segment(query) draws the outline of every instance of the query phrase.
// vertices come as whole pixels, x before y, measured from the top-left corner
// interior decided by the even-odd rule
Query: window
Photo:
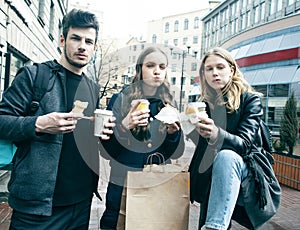
[[[165,25],[165,33],[169,33],[169,24],[168,21]]]
[[[294,4],[296,0],[287,0],[287,4],[288,6]]]
[[[275,13],[275,2],[276,1],[272,0],[270,1],[269,2],[269,15],[271,15]]]
[[[275,123],[275,107],[268,107],[268,123]]]
[[[193,39],[193,44],[198,44],[198,36],[194,36]]]
[[[263,94],[264,97],[268,96],[267,95],[267,85],[259,85],[257,86],[253,86],[254,89],[259,92]]]
[[[186,19],[184,21],[184,30],[188,30],[189,25],[189,21],[190,20]]]
[[[191,71],[197,71],[197,63],[195,62],[194,61],[191,65]]]
[[[199,19],[200,18],[196,17],[194,19],[194,29],[200,28],[199,27]]]
[[[176,77],[172,77],[171,80],[171,85],[176,85]]]
[[[174,46],[178,46],[178,39],[173,39],[173,42]]]
[[[136,51],[137,50],[137,46],[135,45],[133,45],[133,51]]]
[[[46,17],[45,13],[46,14],[45,10],[46,12],[45,6],[46,8],[45,1],[46,0],[40,0],[39,2],[38,15],[38,19],[39,23],[43,26],[45,26],[45,15]]]
[[[52,41],[54,40],[53,36],[55,23],[54,18],[55,20],[55,9],[53,1],[51,1],[50,10],[50,14],[49,29],[49,36]]]
[[[141,50],[143,50],[145,47],[143,43],[141,46]]]
[[[188,41],[188,39],[189,38],[185,37],[183,39],[183,45],[186,45]]]
[[[262,4],[261,2],[260,9],[260,15],[261,21],[264,21],[265,17],[265,2],[263,2]]]
[[[156,44],[157,40],[157,38],[156,34],[153,34],[152,37],[152,43],[155,44]]]
[[[178,32],[179,23],[177,19],[174,24],[174,32]]]
[[[269,95],[267,96],[272,97],[288,97],[289,95],[288,96],[289,90],[289,85],[287,84],[277,84],[275,85],[269,85]]]
[[[258,6],[257,5],[254,9],[254,23],[258,23],[260,18],[260,11],[259,13],[260,7]]]

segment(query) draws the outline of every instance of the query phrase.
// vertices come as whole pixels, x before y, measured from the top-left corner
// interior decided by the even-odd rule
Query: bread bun
[[[192,106],[188,105],[186,108],[185,113],[186,115],[193,114],[197,113],[196,109]]]

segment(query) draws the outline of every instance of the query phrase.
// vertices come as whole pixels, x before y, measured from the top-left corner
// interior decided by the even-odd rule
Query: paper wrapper
[[[176,108],[169,106],[165,106],[167,107],[162,108],[160,112],[155,116],[155,118],[166,124],[172,124],[176,122],[180,122],[180,117],[179,113]]]
[[[83,115],[84,110],[87,108],[88,104],[88,102],[83,102],[79,100],[75,100],[77,101],[74,101],[74,106],[72,110],[73,113],[82,113]]]
[[[189,134],[195,129],[195,125],[190,122],[190,117],[188,116],[183,112],[181,113],[180,114],[181,126],[182,130],[185,135]],[[198,123],[198,120],[197,121]]]

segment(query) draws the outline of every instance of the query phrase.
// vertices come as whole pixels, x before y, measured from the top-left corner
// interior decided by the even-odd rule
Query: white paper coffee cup
[[[108,110],[96,109],[94,112],[94,118],[95,116],[94,123],[94,136],[105,136],[107,135],[103,134],[104,126],[104,124],[108,122],[109,118],[113,115],[112,111]]]

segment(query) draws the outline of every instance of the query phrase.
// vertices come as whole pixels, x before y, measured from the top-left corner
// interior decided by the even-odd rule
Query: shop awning
[[[287,66],[270,68],[255,70],[249,71],[245,71],[243,72],[246,79],[252,86],[259,85],[279,84],[290,83],[299,82],[300,80],[300,66],[298,65],[294,65],[290,66]]]

